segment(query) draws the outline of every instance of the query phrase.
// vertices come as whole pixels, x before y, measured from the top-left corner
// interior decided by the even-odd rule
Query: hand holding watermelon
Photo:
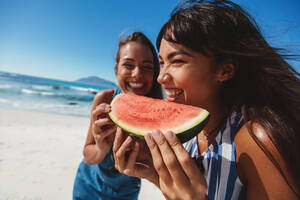
[[[154,168],[151,155],[149,150],[147,146],[144,141],[140,140],[136,140],[120,128],[118,126],[113,146],[113,150],[115,162],[115,168],[119,170],[120,172],[125,174],[129,176],[132,176],[141,178],[145,178],[152,182],[156,181],[158,176]]]
[[[207,188],[207,184],[205,179],[198,168],[196,164],[189,154],[184,148],[180,142],[180,141],[172,131],[169,131],[165,134],[158,130],[156,130],[151,133],[148,133],[145,137],[146,141],[151,153],[153,160],[154,166],[158,175],[158,181],[160,189],[164,195],[168,199],[173,199],[176,197],[181,197],[182,200],[189,199],[209,199],[206,195]]]
[[[92,165],[92,164],[96,164],[101,163],[107,154],[112,145],[114,137],[114,133],[116,130],[116,125],[112,122],[108,116],[108,112],[110,111],[110,107],[109,103],[111,102],[114,90],[103,90],[96,95],[93,101],[91,112],[91,117],[90,124],[86,141],[84,149],[84,157],[85,163]]]
[[[116,125],[112,122],[108,116],[108,112],[110,111],[110,105],[105,103],[100,103],[102,104],[98,105],[92,113],[92,117],[94,122],[92,127],[93,131],[92,131],[97,147],[98,145],[99,150],[103,151],[107,153],[111,147],[113,143],[114,138],[114,134],[116,131]]]

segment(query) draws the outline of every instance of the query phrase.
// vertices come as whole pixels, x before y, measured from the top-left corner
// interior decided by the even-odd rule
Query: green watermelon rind
[[[191,139],[201,132],[207,123],[209,119],[210,115],[208,111],[204,110],[202,110],[197,117],[195,117],[188,121],[182,125],[180,125],[172,129],[164,130],[160,130],[164,133],[165,133],[169,130],[174,132],[177,136],[181,143],[183,143]],[[144,135],[146,135],[146,134],[151,131],[139,130],[135,127],[129,125],[117,119],[117,117],[115,116],[113,111],[112,111],[108,113],[111,119],[111,120],[121,128],[127,132],[132,134],[140,139],[144,139]]]
[[[210,116],[208,112],[208,115],[203,120],[193,127],[184,131],[180,133],[176,133],[177,136],[181,143],[184,143],[188,141],[193,138],[201,132],[209,120]]]

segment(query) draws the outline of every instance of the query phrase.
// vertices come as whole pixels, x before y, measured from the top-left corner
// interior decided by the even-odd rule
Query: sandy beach
[[[84,143],[89,121],[88,118],[27,111],[0,108],[0,200],[68,200],[72,198],[72,188],[75,175],[78,165],[82,159],[82,148]],[[143,180],[142,187],[139,199],[144,200],[157,200],[164,199],[161,193],[155,186],[148,182]]]

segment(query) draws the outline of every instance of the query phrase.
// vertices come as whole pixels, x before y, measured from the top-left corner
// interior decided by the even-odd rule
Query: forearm
[[[90,164],[88,165],[98,164],[102,162],[107,154],[109,150],[110,149],[102,149],[98,148],[96,144],[91,144],[84,147],[83,156],[84,154],[84,159],[85,163]]]

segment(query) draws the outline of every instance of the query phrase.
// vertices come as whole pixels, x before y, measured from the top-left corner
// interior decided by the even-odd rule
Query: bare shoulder
[[[241,127],[241,128],[237,133],[234,140],[236,145],[237,150],[241,153],[245,153],[246,152],[251,153],[256,152],[254,153],[258,153],[260,152],[260,148],[258,144],[255,141],[253,137],[249,131],[248,128],[250,128],[257,139],[266,145],[269,151],[270,151],[278,157],[280,156],[280,154],[277,150],[276,146],[273,144],[271,139],[265,129],[259,124],[255,122],[248,122],[246,127],[246,124]]]
[[[261,125],[255,122],[248,122],[247,124],[249,128],[253,131],[254,137],[251,134],[248,130],[247,126],[243,125],[236,135],[234,140],[235,144],[236,156],[236,160],[239,176],[242,182],[247,185],[247,199],[297,199],[282,175],[265,151],[258,145],[254,138],[255,138],[263,143],[267,150],[274,159],[276,163],[278,163],[283,172],[288,176],[288,171],[284,161],[280,153],[272,142],[266,131]]]

